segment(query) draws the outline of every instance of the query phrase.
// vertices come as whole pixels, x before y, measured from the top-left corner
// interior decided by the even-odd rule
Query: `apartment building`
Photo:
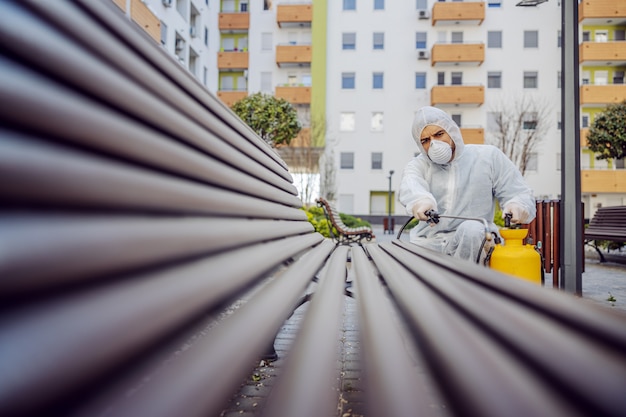
[[[514,115],[526,106],[520,134],[523,138],[535,135],[536,146],[525,164],[525,177],[538,198],[559,198],[561,137],[560,123],[561,9],[559,0],[550,0],[534,7],[516,7],[516,1],[354,0],[114,0],[128,4],[143,3],[157,18],[160,25],[160,43],[228,106],[246,95],[260,91],[288,99],[296,108],[304,128],[291,148],[314,147],[323,151],[322,159],[331,163],[332,169],[318,167],[330,180],[340,211],[360,215],[386,215],[390,207],[393,214],[405,214],[396,197],[403,167],[418,151],[409,131],[415,110],[429,104],[447,111],[460,126],[466,143],[496,143],[502,114]],[[586,218],[600,205],[626,204],[626,169],[614,161],[598,161],[585,146],[586,128],[606,105],[626,98],[624,87],[626,11],[622,1],[592,0],[579,2],[581,83],[581,179]],[[297,161],[289,161],[290,153],[282,151],[295,173]]]

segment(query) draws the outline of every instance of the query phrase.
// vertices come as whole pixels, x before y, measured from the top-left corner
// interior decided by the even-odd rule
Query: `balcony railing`
[[[626,193],[626,170],[622,169],[617,170],[581,170],[581,191],[585,193]]]
[[[225,32],[245,32],[249,30],[250,22],[250,14],[247,12],[240,12],[236,13],[219,13],[218,26],[220,31]]]
[[[432,49],[431,60],[432,66],[458,65],[469,66],[479,66],[484,62],[485,56],[485,48],[483,43],[458,43],[444,44],[436,43]]]
[[[230,107],[236,102],[248,96],[247,90],[219,90],[217,94],[218,98],[227,106]]]
[[[484,129],[479,127],[461,127],[460,130],[465,144],[484,144]]]
[[[620,84],[595,85],[587,84],[580,86],[580,104],[584,106],[592,106],[596,105],[601,106],[611,104],[619,103],[626,98],[626,84]]]
[[[616,65],[621,66],[626,65],[626,41],[609,41],[607,42],[583,42],[579,47],[579,63],[586,65]]]
[[[580,147],[587,147],[588,145],[587,139],[587,135],[589,131],[589,128],[580,128]]]
[[[440,105],[471,106],[481,106],[484,102],[484,86],[455,85],[445,86],[438,85],[431,88],[431,105],[435,106]]]
[[[131,0],[130,7],[130,18],[149,35],[153,39],[157,42],[160,42],[161,38],[161,24],[159,19],[141,0]],[[126,0],[113,0],[114,5],[115,4],[124,11],[126,10],[127,4]]]
[[[275,96],[279,98],[283,98],[292,104],[311,104],[311,87],[307,86],[277,86],[275,89]]]
[[[313,8],[312,4],[279,4],[277,7],[277,23],[279,27],[311,27],[313,15]]]
[[[239,51],[235,51],[231,52],[224,51],[218,53],[218,69],[223,70],[240,70],[247,69],[249,64],[249,56],[248,52]]]
[[[578,6],[578,11],[579,23],[587,25],[602,25],[611,24],[615,25],[615,19],[623,18],[626,17],[626,4],[624,1],[608,0],[582,0]]]
[[[432,22],[433,26],[444,25],[481,25],[485,17],[485,3],[481,1],[466,1],[462,2],[435,2],[432,11]]]
[[[310,67],[312,58],[312,46],[308,44],[306,45],[278,45],[276,48],[276,62],[278,67],[288,67],[292,66],[301,67]]]

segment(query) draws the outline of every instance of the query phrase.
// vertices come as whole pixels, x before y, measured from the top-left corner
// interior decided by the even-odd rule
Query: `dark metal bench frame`
[[[606,258],[598,246],[597,240],[605,240],[617,242],[626,242],[626,206],[614,206],[612,207],[602,207],[597,210],[590,222],[588,227],[584,231],[585,244],[587,244],[594,247],[598,254],[601,262],[606,262]]]
[[[403,416],[429,413],[429,392],[437,391],[450,414],[492,416],[563,415],[621,416],[626,408],[626,320],[623,312],[530,284],[469,263],[425,251],[401,240],[383,244],[339,245],[313,231],[284,162],[196,80],[109,2],[88,0],[60,1],[0,1],[0,92],[8,105],[0,106],[0,202],[0,248],[0,413],[4,416],[33,415],[196,416],[219,415],[304,295],[313,294],[268,400],[257,408],[267,416],[335,416],[338,402],[338,331],[341,327],[347,281],[352,282],[358,310],[361,363],[365,374],[367,415]]]

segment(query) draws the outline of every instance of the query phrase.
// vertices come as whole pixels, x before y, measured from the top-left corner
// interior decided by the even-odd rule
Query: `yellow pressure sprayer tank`
[[[491,255],[490,264],[491,268],[541,285],[541,255],[534,249],[533,245],[524,245],[523,242],[528,233],[527,229],[505,229],[498,231],[504,240],[504,244],[500,245],[496,245]]]

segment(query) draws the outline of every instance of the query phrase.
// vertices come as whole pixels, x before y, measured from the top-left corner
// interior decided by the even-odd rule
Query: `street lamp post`
[[[392,175],[394,174],[394,170],[390,170],[388,179],[389,177],[388,206],[388,230],[389,234],[393,234],[392,215]],[[387,233],[387,231],[384,232]]]

